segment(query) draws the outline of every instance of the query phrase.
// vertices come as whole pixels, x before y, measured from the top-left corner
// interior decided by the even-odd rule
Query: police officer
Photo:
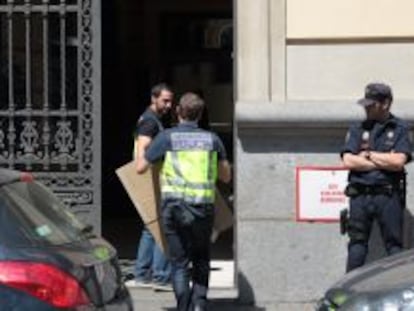
[[[210,255],[210,243],[214,214],[215,184],[217,177],[224,182],[229,182],[231,177],[230,167],[223,144],[216,134],[199,128],[197,123],[201,116],[204,106],[204,101],[197,95],[193,93],[186,93],[181,97],[177,107],[177,113],[179,121],[178,126],[160,133],[155,139],[146,152],[144,159],[138,163],[138,172],[144,172],[148,167],[150,163],[154,163],[164,158],[160,175],[162,202],[162,215],[163,225],[169,249],[169,254],[172,264],[172,274],[173,284],[178,311],[197,310],[206,310]],[[191,288],[189,266],[192,262]]]
[[[349,183],[345,191],[350,198],[350,214],[348,232],[350,240],[348,246],[347,272],[364,264],[368,250],[368,243],[373,220],[377,220],[385,248],[389,256],[402,250],[402,235],[403,207],[401,203],[401,185],[405,174],[404,165],[411,160],[411,143],[409,137],[409,129],[407,124],[389,112],[393,98],[392,91],[388,85],[381,83],[369,83],[365,89],[365,96],[357,102],[365,109],[366,119],[362,122],[352,125],[347,134],[345,143],[341,153],[343,163],[350,171],[348,178]]]

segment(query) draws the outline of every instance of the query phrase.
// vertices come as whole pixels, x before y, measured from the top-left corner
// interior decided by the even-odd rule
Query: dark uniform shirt
[[[146,160],[151,163],[155,163],[157,161],[162,159],[166,152],[172,150],[171,134],[179,132],[190,132],[211,133],[213,140],[213,151],[216,151],[218,155],[218,160],[225,160],[227,157],[225,149],[222,142],[219,137],[215,134],[204,130],[199,128],[196,122],[185,122],[179,124],[175,127],[164,131],[157,135],[147,150],[145,156]]]
[[[411,144],[409,136],[409,127],[404,121],[392,115],[384,122],[380,122],[371,120],[367,120],[352,125],[348,132],[345,144],[341,151],[341,157],[345,153],[357,154],[364,150],[369,151],[388,152],[393,151],[397,153],[403,153],[407,155],[407,162],[411,160]],[[347,180],[352,183],[358,183],[368,185],[374,185],[397,184],[404,172],[395,172],[377,169],[369,171],[351,171]]]

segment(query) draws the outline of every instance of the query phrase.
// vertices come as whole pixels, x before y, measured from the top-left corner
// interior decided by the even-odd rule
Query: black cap
[[[366,107],[376,102],[384,103],[383,102],[388,98],[391,102],[393,98],[393,97],[391,88],[387,85],[383,83],[371,83],[366,86],[365,90],[365,94],[364,98],[360,99],[357,103],[365,107]]]

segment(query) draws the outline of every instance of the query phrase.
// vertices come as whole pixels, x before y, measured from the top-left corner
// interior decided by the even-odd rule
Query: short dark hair
[[[160,96],[161,92],[165,90],[171,92],[172,92],[172,88],[166,83],[162,82],[163,83],[159,83],[153,86],[151,90],[151,96],[157,97],[156,98]]]
[[[192,121],[197,121],[200,117],[204,108],[204,102],[201,98],[201,97],[196,94],[191,92],[186,92],[188,93],[183,94],[180,99],[178,105],[178,110],[179,116],[185,120]]]

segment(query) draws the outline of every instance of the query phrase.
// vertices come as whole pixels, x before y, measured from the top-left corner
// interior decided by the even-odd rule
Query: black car
[[[92,234],[91,227],[83,225],[63,204],[53,193],[40,183],[34,180],[31,174],[0,168],[0,310],[29,311],[73,310],[81,311],[98,310],[115,311],[133,310],[130,294],[123,283],[115,249],[108,242]]]
[[[414,250],[409,250],[377,261],[357,269],[347,274],[327,291],[323,299],[318,302],[316,310],[322,311],[326,310],[365,311],[393,311],[414,310]]]

